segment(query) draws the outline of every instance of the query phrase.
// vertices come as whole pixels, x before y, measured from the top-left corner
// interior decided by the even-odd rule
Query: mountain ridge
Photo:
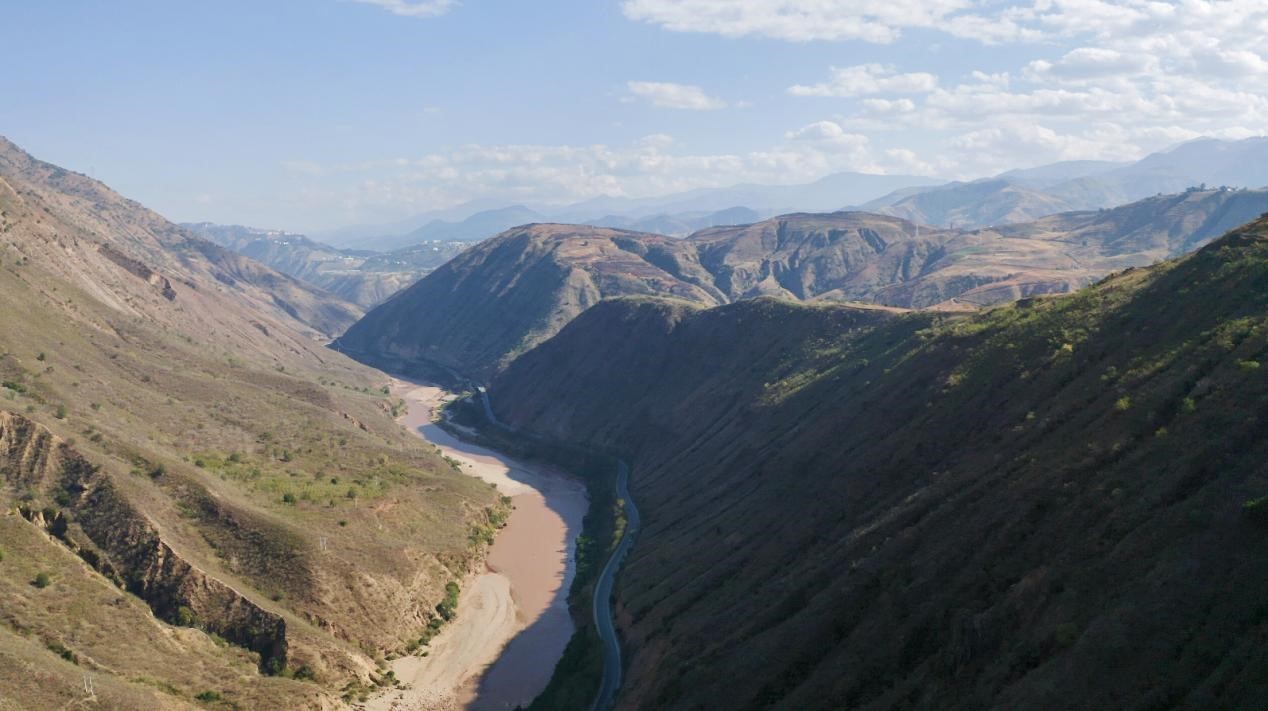
[[[923,227],[897,217],[855,212],[785,215],[749,225],[703,229],[683,239],[581,226],[531,225],[516,228],[479,245],[368,313],[338,341],[347,351],[411,361],[434,361],[477,378],[487,378],[523,352],[551,336],[583,310],[603,298],[637,294],[668,295],[709,306],[766,295],[809,301],[863,302],[899,308],[972,309],[1032,296],[1073,291],[1114,270],[1146,265],[1191,249],[1268,209],[1268,191],[1213,190],[1154,198],[1110,210],[1074,212],[994,229],[963,230]],[[520,279],[515,269],[531,269],[531,274]]]
[[[1264,529],[1251,510],[1268,490],[1263,423],[1268,421],[1268,384],[1259,373],[1268,352],[1268,220],[1259,220],[1175,261],[1119,273],[1073,295],[1029,300],[966,316],[926,312],[865,316],[848,306],[799,304],[765,298],[701,310],[644,300],[606,300],[512,363],[489,386],[498,419],[546,438],[612,452],[627,460],[644,525],[617,584],[618,620],[630,663],[618,708],[766,707],[1061,707],[1250,706],[1268,690],[1262,639],[1268,628],[1257,586],[1268,583],[1268,565],[1257,550]]]

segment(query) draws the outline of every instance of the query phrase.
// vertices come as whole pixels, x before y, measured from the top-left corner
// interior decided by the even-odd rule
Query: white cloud
[[[655,107],[688,110],[715,110],[725,108],[728,104],[721,99],[710,96],[699,86],[664,82],[629,81],[626,88],[635,96],[650,101]]]
[[[426,18],[439,16],[446,13],[457,4],[457,0],[349,0],[353,2],[377,6],[394,14],[402,16]]]
[[[864,108],[870,113],[876,115],[899,114],[910,113],[916,110],[916,105],[912,100],[904,98],[890,100],[890,99],[869,98],[862,101]]]
[[[983,16],[966,12],[980,3],[975,0],[626,0],[622,6],[625,15],[631,19],[652,23],[672,31],[710,33],[731,37],[756,36],[799,42],[822,40],[859,40],[876,43],[889,43],[898,39],[905,28],[935,29],[958,37],[971,38],[987,43],[1039,39],[1039,30],[1023,26],[1018,20],[1026,15],[1011,10]]]
[[[927,72],[907,73],[897,73],[894,67],[872,63],[845,67],[830,67],[831,77],[827,82],[811,85],[793,85],[787,92],[796,96],[819,97],[848,97],[885,92],[900,93],[920,93],[932,91],[938,84],[938,77]]]

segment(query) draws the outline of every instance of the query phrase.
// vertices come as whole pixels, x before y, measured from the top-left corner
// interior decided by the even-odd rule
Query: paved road
[[[622,537],[605,565],[595,586],[592,606],[595,626],[603,646],[603,674],[599,690],[591,707],[591,711],[607,711],[613,704],[622,681],[622,660],[620,642],[616,632],[612,606],[612,600],[615,578],[626,555],[632,547],[641,523],[640,515],[630,495],[628,487],[629,466],[624,462],[618,460],[618,473],[616,483],[617,496],[623,501],[626,524]],[[487,420],[497,427],[508,430],[514,429],[499,421],[492,409],[490,397],[485,387],[470,383],[480,398]]]
[[[624,558],[632,546],[641,522],[639,513],[629,493],[628,486],[629,466],[620,460],[616,484],[618,497],[623,500],[626,519],[626,526],[622,537],[605,566],[595,587],[593,605],[594,622],[603,644],[603,676],[599,691],[591,707],[592,711],[605,711],[611,707],[622,680],[622,667],[620,643],[616,633],[612,608],[612,598],[615,576]]]

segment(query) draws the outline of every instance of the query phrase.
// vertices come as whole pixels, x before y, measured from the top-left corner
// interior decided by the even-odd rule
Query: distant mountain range
[[[470,243],[450,240],[425,240],[389,253],[337,248],[315,241],[303,235],[238,226],[228,226],[205,223],[187,223],[183,226],[215,243],[270,266],[279,271],[312,284],[360,306],[368,308],[379,303],[462,251]]]
[[[1231,141],[1204,139],[1191,141],[1127,165],[1089,161],[1060,163],[1033,169],[1009,171],[993,178],[969,182],[957,182],[925,189],[904,189],[858,206],[859,209],[889,214],[931,225],[972,228],[1028,220],[1064,211],[1113,207],[1154,195],[1175,193],[1199,186],[1268,187],[1268,137]]]
[[[789,185],[744,184],[723,188],[700,189],[649,198],[599,197],[566,206],[532,205],[498,205],[483,199],[390,225],[345,228],[315,235],[320,239],[339,246],[389,251],[428,240],[478,241],[518,225],[539,222],[587,224],[681,236],[708,226],[750,223],[780,214],[848,209],[877,212],[941,227],[972,228],[1034,219],[1061,212],[1117,206],[1154,195],[1176,193],[1195,186],[1268,187],[1268,137],[1232,141],[1200,138],[1133,162],[1069,161],[1010,171],[976,181],[947,183],[930,177],[839,173],[807,184]]]

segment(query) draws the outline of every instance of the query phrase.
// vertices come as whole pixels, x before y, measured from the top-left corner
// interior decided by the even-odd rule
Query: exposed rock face
[[[1033,300],[975,315],[924,313],[868,316],[843,307],[817,307],[760,299],[704,310],[648,300],[613,300],[595,307],[505,370],[490,386],[497,418],[536,434],[622,454],[632,466],[631,485],[645,524],[618,582],[619,623],[630,654],[619,708],[1092,708],[1255,707],[1268,691],[1268,624],[1262,591],[1268,580],[1263,510],[1268,509],[1268,378],[1268,221],[1259,221],[1176,263],[1125,272],[1076,295]]]
[[[192,566],[163,541],[155,527],[120,494],[110,478],[43,427],[15,413],[0,411],[0,468],[7,484],[26,490],[62,492],[63,507],[55,511],[23,509],[23,516],[47,529],[101,573],[148,603],[157,616],[171,623],[197,626],[260,654],[262,672],[280,672],[287,664],[286,624],[280,616],[266,611],[223,583]]]

